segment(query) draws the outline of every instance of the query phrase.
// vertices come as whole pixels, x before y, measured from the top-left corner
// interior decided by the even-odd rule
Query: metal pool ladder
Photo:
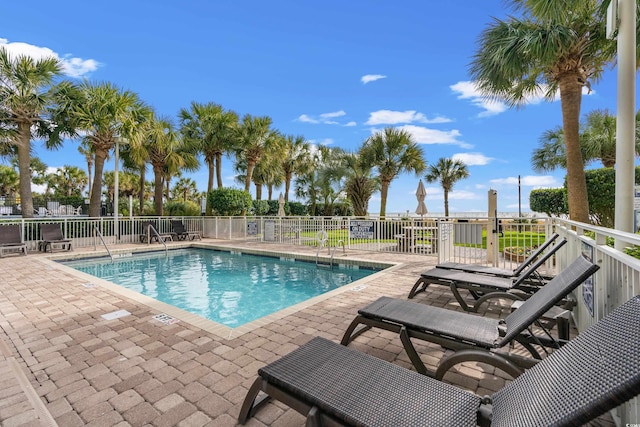
[[[112,262],[114,261],[114,258],[108,247],[109,246],[107,246],[102,234],[98,228],[97,225],[94,225],[94,230],[97,235],[100,239],[106,250]],[[97,246],[95,248],[97,251]]]
[[[152,224],[148,224],[148,228],[155,233],[157,237],[159,242],[163,244],[165,251],[165,252],[168,256],[168,248],[165,241],[161,236],[159,233]],[[150,243],[150,237],[148,240],[149,240]]]
[[[346,250],[343,239],[338,241],[333,249],[328,245],[328,252],[331,256],[330,257],[330,261],[328,265],[326,264],[319,263],[319,254],[321,247],[323,247],[325,242],[328,242],[328,239],[324,239],[319,246],[317,251],[316,258],[316,267],[327,267],[333,269],[334,260],[335,252],[342,243],[343,255],[346,255]]]

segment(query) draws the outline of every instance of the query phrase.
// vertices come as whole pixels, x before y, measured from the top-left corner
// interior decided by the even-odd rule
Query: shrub
[[[219,188],[209,192],[207,196],[207,202],[214,215],[231,216],[239,216],[249,211],[252,206],[252,199],[250,193],[244,190],[228,188]]]
[[[172,201],[164,204],[164,214],[168,216],[200,216],[201,212],[200,206],[196,203],[192,201]]]

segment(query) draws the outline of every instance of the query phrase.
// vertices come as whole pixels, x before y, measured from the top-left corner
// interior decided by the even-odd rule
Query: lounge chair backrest
[[[6,225],[0,226],[0,244],[9,244],[22,243],[22,238],[19,224],[10,224]]]
[[[186,228],[182,221],[174,220],[171,221],[171,226],[174,232],[179,233],[177,234],[185,233],[187,232]]]
[[[567,239],[563,238],[557,244],[552,247],[547,251],[536,259],[529,268],[525,269],[515,280],[512,287],[516,287],[523,283],[526,280],[553,255],[563,246],[567,243]]]
[[[41,224],[42,237],[44,241],[50,241],[63,240],[65,239],[62,233],[62,229],[60,224]]]
[[[523,271],[526,268],[549,246],[560,236],[556,233],[553,233],[546,241],[535,250],[514,270],[513,275],[518,277]]]
[[[640,296],[636,296],[615,310],[610,314],[580,334],[574,339],[493,395],[493,409],[492,426],[541,425],[581,425],[616,407],[640,393]]]
[[[596,271],[600,268],[581,255],[577,259],[564,269],[550,281],[542,287],[529,298],[516,310],[507,316],[504,320],[506,327],[506,333],[499,343],[500,346],[507,344],[534,322],[553,306],[559,302]]]

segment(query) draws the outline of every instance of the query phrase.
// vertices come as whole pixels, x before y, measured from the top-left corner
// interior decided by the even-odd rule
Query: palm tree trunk
[[[207,188],[207,194],[213,190],[214,180],[214,173],[217,175],[219,171],[218,170],[219,161],[216,154],[212,160],[208,164],[209,168],[209,172]],[[207,202],[205,210],[205,216],[212,216],[212,209]],[[220,184],[221,179],[222,178],[218,177],[219,188]]]
[[[20,198],[21,196],[20,204],[23,218],[31,218],[34,216],[33,201],[31,187],[31,182],[30,159],[31,159],[30,140],[31,135],[29,123],[24,123],[20,122],[18,125],[18,143],[17,147],[18,155],[18,163],[20,182],[19,180]]]
[[[390,185],[390,181],[386,179],[382,179],[381,190],[380,216],[380,219],[384,219],[386,215],[386,205],[388,193],[388,190]]]
[[[249,192],[250,190],[250,186],[252,179],[252,174],[255,167],[256,162],[254,161],[249,160],[247,164],[247,169],[245,183],[245,191]]]
[[[285,189],[284,198],[285,202],[288,202],[289,201],[288,196],[290,190],[290,186],[292,178],[292,174],[291,172],[287,172],[285,178]]]
[[[146,172],[146,168],[144,164],[140,169],[140,188],[138,196],[139,200],[140,215],[142,215],[144,211],[145,193],[145,185],[146,177],[145,179]]]
[[[92,159],[87,161],[88,179],[88,192],[89,198],[91,197],[92,185],[92,175],[93,161]]]
[[[91,194],[89,209],[89,217],[100,217],[101,211],[101,195],[102,179],[105,160],[107,155],[106,151],[100,150],[96,151],[95,162],[95,174]]]
[[[262,196],[262,186],[263,185],[255,183],[256,196],[256,200],[261,200]]]
[[[216,157],[216,176],[218,188],[223,188],[222,179],[221,165],[222,161],[222,154],[217,152]]]
[[[210,160],[212,161],[207,161],[208,169],[208,175],[207,192],[209,192],[213,190],[214,180],[215,160]]]
[[[579,75],[573,74],[567,74],[559,79],[560,96],[566,149],[567,183],[569,214],[571,220],[589,223],[589,211],[584,164],[580,147],[579,136],[579,124],[582,90],[582,86],[578,82]]]
[[[158,167],[154,167],[154,204],[155,212],[157,216],[162,216],[163,210],[163,205],[162,201],[163,197],[162,172],[162,166]]]
[[[448,194],[448,190],[445,189],[443,192],[444,192],[444,203],[445,217],[449,217],[449,209]]]

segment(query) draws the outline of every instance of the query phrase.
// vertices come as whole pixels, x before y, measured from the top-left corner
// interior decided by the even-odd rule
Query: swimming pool
[[[116,258],[114,263],[107,259],[89,259],[61,262],[69,267],[111,282],[227,326],[234,328],[353,282],[380,270],[347,266],[340,266],[333,269],[319,268],[311,262],[206,249],[192,248],[188,249],[140,254],[124,258]]]

